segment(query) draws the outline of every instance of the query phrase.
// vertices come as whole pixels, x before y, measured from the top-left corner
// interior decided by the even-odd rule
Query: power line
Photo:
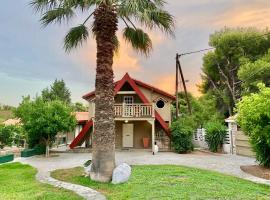
[[[217,45],[217,47],[213,47],[207,48],[202,49],[188,52],[178,54],[179,57],[192,54],[198,53],[211,50],[215,49],[220,45]],[[270,35],[270,32],[257,36],[243,40],[243,41],[247,41],[253,39],[259,38]]]

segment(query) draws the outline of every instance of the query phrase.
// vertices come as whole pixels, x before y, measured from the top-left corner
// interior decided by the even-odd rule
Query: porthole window
[[[165,106],[165,102],[164,101],[160,99],[160,101],[159,99],[156,103],[156,106],[159,108],[163,108]]]

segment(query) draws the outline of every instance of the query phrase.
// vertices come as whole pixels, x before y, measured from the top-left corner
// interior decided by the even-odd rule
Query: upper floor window
[[[161,108],[159,109],[164,108],[165,104],[165,101],[161,98],[157,100],[156,103],[157,108]]]
[[[133,104],[134,100],[133,96],[124,96],[124,101],[122,101],[126,104]]]

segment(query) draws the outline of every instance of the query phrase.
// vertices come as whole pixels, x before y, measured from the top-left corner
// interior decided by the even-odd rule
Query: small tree
[[[75,116],[72,115],[72,108],[60,101],[54,101],[46,102],[41,98],[36,98],[35,100],[31,101],[29,97],[23,99],[23,102],[19,106],[16,111],[16,116],[22,119],[23,126],[27,133],[30,147],[34,147],[37,144],[46,144],[46,157],[50,156],[49,155],[49,147],[55,140],[57,133],[62,132],[66,132],[70,131],[74,129],[76,125],[76,121]]]
[[[243,130],[250,138],[253,149],[256,153],[256,157],[260,164],[266,167],[270,167],[270,88],[265,86],[264,84],[258,84],[259,91],[258,93],[254,93],[249,96],[245,96],[237,105],[238,116],[237,120],[239,124]]]
[[[13,133],[12,128],[13,130],[13,126],[7,126],[1,125],[0,128],[0,149],[2,149],[6,146],[11,146],[12,142],[13,138],[12,140]]]
[[[192,139],[193,135],[196,125],[191,117],[184,117],[180,119],[173,122],[171,126],[172,136],[172,146],[177,153],[185,153],[189,152],[193,150],[193,146]]]
[[[207,144],[208,144],[209,148],[209,150],[213,152],[217,152],[219,148],[221,148],[224,142],[226,136],[227,130],[226,126],[224,126],[221,122],[217,121],[210,121],[206,124],[205,129],[206,127],[206,136],[205,136]]]

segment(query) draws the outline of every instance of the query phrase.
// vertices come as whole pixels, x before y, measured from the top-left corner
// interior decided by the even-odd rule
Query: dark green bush
[[[193,135],[195,128],[195,124],[193,119],[189,117],[185,117],[173,122],[171,126],[172,136],[172,146],[174,150],[178,153],[187,153],[193,150],[194,147],[192,141]]]
[[[39,144],[34,147],[35,153],[37,155],[41,155],[46,153],[46,145],[44,144]]]
[[[222,124],[221,122],[217,121],[211,121],[207,123],[205,127],[206,129],[206,134],[205,138],[207,143],[209,147],[209,150],[213,152],[217,152],[219,148],[220,147],[221,147],[223,143],[226,136],[227,131],[227,127]]]

